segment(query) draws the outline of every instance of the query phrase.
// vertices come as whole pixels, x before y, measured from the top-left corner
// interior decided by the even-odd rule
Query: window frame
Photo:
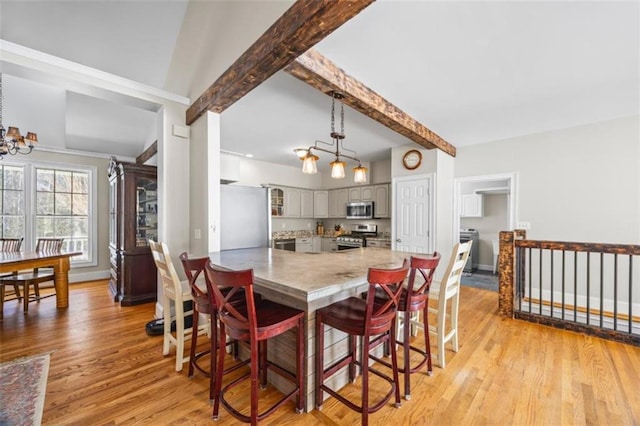
[[[88,260],[74,260],[72,256],[70,260],[73,267],[92,267],[98,265],[98,230],[97,187],[98,168],[94,166],[56,162],[36,161],[31,162],[15,161],[8,161],[7,156],[2,160],[4,165],[20,166],[24,167],[25,232],[23,244],[23,251],[31,251],[35,249],[36,209],[36,199],[37,195],[36,186],[36,169],[43,168],[64,171],[88,173],[88,185],[89,191],[88,198],[88,218],[89,222],[88,231],[88,237],[89,241],[88,248]]]

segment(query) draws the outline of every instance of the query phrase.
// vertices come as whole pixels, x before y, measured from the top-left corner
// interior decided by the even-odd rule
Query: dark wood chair
[[[362,414],[362,425],[368,425],[368,415],[377,411],[385,405],[395,393],[395,404],[398,408],[401,403],[398,382],[397,358],[395,349],[396,343],[396,314],[403,283],[409,271],[409,262],[405,259],[401,267],[394,269],[382,269],[370,268],[368,272],[369,289],[366,298],[352,297],[332,304],[316,311],[316,408],[321,409],[325,391],[352,409]],[[324,383],[328,378],[348,364],[349,378],[353,383],[356,377],[356,366],[360,366],[362,373],[362,392],[360,405],[350,401]],[[324,363],[324,328],[325,324],[348,334],[349,347],[347,355],[325,368]],[[387,341],[391,345],[392,377],[370,366],[368,362],[370,358],[376,359],[369,352]],[[373,404],[369,404],[369,371],[390,383],[390,388],[386,395]],[[358,360],[356,349],[356,336],[361,336],[362,342],[361,360]],[[382,291],[386,297],[383,301],[375,295],[377,290]]]
[[[403,288],[399,299],[398,312],[403,313],[402,341],[396,342],[403,347],[403,366],[398,369],[404,373],[405,400],[410,400],[411,396],[410,389],[410,374],[417,372],[427,364],[427,375],[432,375],[432,360],[429,335],[428,331],[424,331],[425,349],[419,348],[410,344],[410,336],[413,325],[410,317],[416,313],[422,313],[421,329],[429,330],[428,322],[429,292],[434,275],[441,258],[439,253],[435,252],[428,258],[411,257],[409,278],[407,286]],[[420,361],[416,366],[411,366],[410,350],[420,354]],[[378,290],[376,296],[380,301],[386,299],[386,295]],[[392,367],[389,363],[381,359],[375,359],[386,366]],[[422,278],[416,276],[418,271]],[[416,279],[420,280],[419,284]]]
[[[179,257],[186,275],[189,281],[193,303],[193,319],[192,326],[193,330],[198,330],[199,314],[209,315],[210,319],[210,348],[197,353],[197,338],[200,333],[194,332],[191,335],[191,343],[189,361],[188,377],[192,377],[195,369],[206,377],[215,377],[215,370],[216,356],[218,348],[217,329],[218,331],[218,311],[215,304],[215,300],[211,300],[207,291],[205,267],[209,261],[209,257],[190,258],[186,252],[182,252]],[[206,355],[210,355],[210,362],[208,370],[198,364],[198,360]],[[214,381],[210,380],[210,399],[213,403],[214,393]],[[237,357],[237,342],[233,341],[226,344],[232,345],[234,357]],[[239,302],[244,299],[244,292],[237,292],[235,302]]]
[[[0,252],[21,252],[21,245],[23,241],[23,238],[2,238],[0,241]],[[5,285],[11,285],[11,283],[5,283],[0,279],[0,304],[4,303],[6,295]],[[22,298],[20,292],[19,286],[17,283],[13,283],[14,293],[15,297],[7,300],[21,300]],[[9,274],[1,277],[0,278],[7,277],[11,277],[13,274]]]
[[[303,412],[305,399],[304,382],[304,312],[290,307],[266,300],[255,301],[253,287],[253,270],[233,271],[220,271],[208,262],[206,268],[208,291],[212,295],[219,312],[220,329],[219,338],[221,347],[228,337],[240,341],[247,342],[250,348],[250,355],[248,359],[237,363],[224,371],[225,351],[219,350],[216,370],[213,415],[214,420],[218,420],[220,403],[232,415],[239,420],[254,425],[268,416],[289,400],[296,399],[296,412]],[[288,331],[296,327],[296,376],[267,359],[267,341]],[[259,413],[258,406],[258,384],[263,388],[267,386],[267,373],[268,369],[294,384],[294,388],[269,408]],[[246,416],[236,409],[225,397],[225,393],[248,378],[250,382],[250,416]],[[250,365],[250,371],[222,387],[223,375],[245,365]],[[237,303],[236,293],[244,291],[244,303]],[[230,289],[225,295],[222,291],[223,287]]]
[[[53,268],[35,268],[29,272],[22,272],[16,271],[14,274],[6,276],[0,278],[1,287],[8,285],[23,286],[23,296],[24,312],[28,313],[28,305],[30,301],[35,301],[39,302],[41,299],[39,284],[48,281],[53,281],[55,277]],[[61,252],[64,238],[39,238],[37,242],[35,251],[40,252],[58,253]],[[34,297],[30,297],[29,289],[30,285],[34,287]],[[54,296],[54,293],[44,297]]]

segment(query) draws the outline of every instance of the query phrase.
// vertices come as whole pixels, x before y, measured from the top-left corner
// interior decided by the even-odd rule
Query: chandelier
[[[322,151],[335,155],[335,160],[330,163],[331,169],[331,177],[336,179],[345,177],[345,167],[347,163],[341,159],[349,159],[358,163],[357,167],[353,168],[354,174],[354,181],[357,183],[366,183],[366,176],[367,168],[362,166],[356,152],[352,150],[345,148],[343,142],[345,137],[344,128],[344,106],[342,102],[343,96],[341,93],[332,91],[328,94],[332,97],[331,112],[331,131],[330,136],[333,142],[329,143],[316,140],[314,145],[306,149],[302,148],[298,148],[294,150],[300,159],[303,160],[302,172],[306,174],[313,174],[317,173],[317,160],[320,158],[312,152],[315,151]],[[337,98],[340,103],[340,132],[335,131],[335,102]],[[326,145],[332,147],[331,149],[321,147],[319,144]],[[351,154],[345,154],[346,150]]]
[[[2,87],[2,75],[0,72],[0,160],[7,154],[13,155],[20,154],[28,154],[32,152],[35,143],[37,143],[37,134],[29,131],[26,136],[23,137],[20,133],[19,128],[10,126],[6,131],[4,127],[2,119],[2,100],[3,96]]]

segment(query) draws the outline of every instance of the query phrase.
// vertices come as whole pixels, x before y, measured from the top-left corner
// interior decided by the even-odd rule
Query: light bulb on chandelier
[[[322,141],[316,140],[314,145],[306,149],[300,147],[293,150],[303,162],[302,172],[306,174],[313,174],[317,173],[317,161],[319,157],[311,152],[316,150],[330,153],[335,155],[335,161],[330,163],[331,169],[331,177],[337,179],[345,178],[345,167],[347,163],[341,159],[345,158],[358,162],[358,166],[353,169],[354,175],[354,182],[359,183],[366,183],[367,179],[367,168],[362,165],[355,151],[344,148],[343,141],[345,137],[344,130],[344,106],[341,100],[343,95],[337,92],[331,92],[328,94],[332,97],[331,116],[331,135],[332,143],[327,143]],[[340,102],[340,132],[336,132],[335,127],[335,101],[337,98]],[[317,144],[324,144],[335,148],[335,150],[326,149]],[[348,150],[352,155],[343,153]]]

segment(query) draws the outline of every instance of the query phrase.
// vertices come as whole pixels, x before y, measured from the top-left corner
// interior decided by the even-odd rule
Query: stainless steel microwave
[[[366,201],[364,202],[351,202],[346,204],[346,219],[372,219],[374,216],[374,203],[371,201]]]

